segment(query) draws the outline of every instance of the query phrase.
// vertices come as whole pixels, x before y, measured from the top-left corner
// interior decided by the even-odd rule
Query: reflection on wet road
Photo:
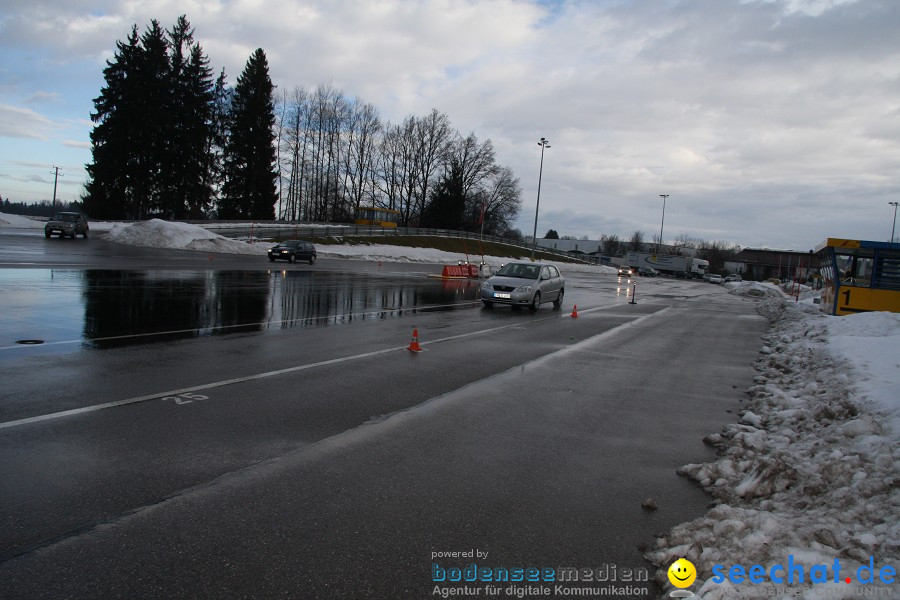
[[[479,282],[440,280],[419,275],[392,279],[365,274],[315,271],[196,271],[47,270],[0,270],[0,312],[1,348],[23,343],[61,344],[78,341],[101,348],[148,341],[317,325],[338,324],[355,320],[382,319],[412,311],[453,309],[476,302]]]

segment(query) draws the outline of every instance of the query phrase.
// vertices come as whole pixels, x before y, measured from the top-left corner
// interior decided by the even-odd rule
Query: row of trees
[[[726,261],[730,260],[740,251],[740,247],[721,241],[707,241],[683,235],[676,239],[674,246],[665,248],[664,253],[682,255],[686,249],[692,250],[691,254],[709,261],[711,272],[718,272],[722,270]],[[602,235],[600,243],[600,251],[607,256],[622,256],[628,251],[646,251],[645,233],[636,230],[628,240],[621,239],[616,235]],[[659,235],[654,235],[650,246],[655,247],[659,241]]]
[[[455,229],[483,227],[489,233],[507,234],[520,208],[520,185],[509,168],[497,164],[491,140],[481,141],[472,133],[465,137],[452,127],[447,116],[435,110],[423,117],[409,116],[400,123],[382,122],[375,107],[327,86],[281,93],[276,102],[264,52],[260,48],[252,55],[233,89],[227,86],[224,70],[216,79],[187,19],[183,15],[170,30],[163,30],[155,19],[140,36],[135,25],[125,42],[117,42],[116,51],[104,70],[105,86],[94,103],[91,162],[84,197],[84,209],[96,218],[202,218],[214,213],[220,218],[272,219],[276,216],[288,220],[343,221],[351,219],[358,207],[369,206],[398,210],[400,225],[436,226]]]
[[[74,202],[61,202],[57,201],[55,204],[49,201],[43,201],[35,203],[15,202],[11,202],[8,198],[4,199],[0,198],[0,212],[8,214],[49,217],[60,211],[80,211],[82,207],[80,203]]]
[[[486,232],[503,234],[509,229],[520,208],[520,187],[510,168],[497,165],[491,140],[480,142],[474,133],[464,136],[453,128],[448,117],[434,109],[425,117],[408,116],[400,123],[382,122],[375,107],[346,95],[330,86],[321,85],[312,90],[299,87],[281,95],[278,104],[278,136],[282,187],[280,217],[288,220],[339,221],[351,219],[357,207],[372,206],[400,211],[400,225],[438,226],[453,229],[469,229],[483,226]]]
[[[146,218],[153,215],[176,219],[205,217],[214,205],[222,218],[273,219],[276,196],[273,89],[264,52],[259,48],[250,57],[234,88],[227,87],[224,70],[214,81],[208,60],[184,15],[170,30],[164,31],[155,19],[140,36],[136,24],[125,42],[117,42],[116,52],[104,70],[105,86],[94,102],[91,163],[87,166],[88,178],[84,198],[84,209],[97,218]]]

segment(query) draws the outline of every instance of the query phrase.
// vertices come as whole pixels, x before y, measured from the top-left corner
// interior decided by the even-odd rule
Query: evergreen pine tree
[[[231,105],[228,136],[224,156],[224,184],[219,213],[220,218],[274,219],[274,206],[277,199],[275,182],[277,175],[275,170],[276,156],[274,126],[275,121],[273,97],[274,87],[270,79],[266,56],[262,49],[257,49],[249,59],[242,74],[238,79]]]
[[[153,215],[165,215],[167,206],[167,195],[171,188],[167,167],[171,150],[171,133],[174,129],[173,116],[169,109],[172,90],[168,48],[165,32],[154,18],[141,38],[142,51],[137,77],[141,92],[138,96],[140,111],[140,124],[134,127],[132,155],[137,162],[136,176],[138,197],[142,210],[139,214],[141,218]]]
[[[131,130],[138,122],[138,110],[134,88],[134,77],[140,52],[138,32],[135,24],[126,42],[116,41],[117,49],[112,60],[108,60],[104,73],[105,85],[99,97],[94,100],[95,112],[91,114],[92,121],[96,124],[90,135],[92,146],[93,162],[85,166],[88,176],[85,193],[85,209],[95,218],[107,219],[126,218],[136,218],[140,216],[131,179],[134,164],[131,160]]]
[[[211,192],[211,201],[218,205],[224,178],[224,151],[228,135],[228,116],[230,112],[232,89],[228,87],[224,69],[222,69],[214,85],[211,119],[211,127],[210,136],[207,141],[206,157],[207,161],[205,173],[207,185]]]
[[[172,218],[181,219],[188,217],[199,218],[203,216],[210,203],[212,195],[211,183],[206,173],[208,168],[209,139],[212,135],[213,83],[208,61],[199,44],[193,43],[193,30],[185,16],[181,16],[173,29],[168,32],[171,51],[169,111],[171,129],[168,134],[168,151],[166,155],[166,192],[164,213]]]
[[[104,70],[105,86],[94,101],[95,111],[91,116],[96,125],[91,134],[93,162],[87,166],[88,180],[85,191],[85,209],[96,218],[145,218],[156,214],[170,218],[202,217],[210,204],[216,184],[210,175],[215,101],[212,79],[207,57],[193,40],[193,30],[184,15],[168,33],[154,19],[140,38],[135,24],[126,43],[117,42],[117,52]]]

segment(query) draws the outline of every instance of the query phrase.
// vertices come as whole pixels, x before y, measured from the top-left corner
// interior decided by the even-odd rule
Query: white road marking
[[[331,320],[375,316],[385,312],[393,312],[407,310],[411,312],[419,310],[434,309],[472,305],[477,304],[478,300],[444,305],[429,305],[413,307],[407,309],[400,307],[384,307],[380,310],[357,313],[345,313],[327,316],[264,321],[259,322],[175,330],[111,336],[87,339],[83,338],[67,340],[61,340],[29,345],[16,344],[5,346],[0,346],[0,351],[27,348],[38,348],[50,346],[121,340],[191,333],[202,331],[214,331],[249,327],[278,325],[298,322]]]
[[[141,396],[31,417],[0,423],[0,429],[8,428],[92,412],[132,404],[174,396],[272,377],[320,367],[342,363],[407,349],[407,346],[397,346],[350,356],[312,363],[241,377],[223,380],[175,390],[169,390]],[[508,329],[522,327],[521,322],[446,337],[420,343],[421,346],[425,346]],[[561,318],[569,318],[568,314],[556,314],[529,322],[534,323]],[[584,313],[610,308],[610,306],[601,306],[580,311]]]

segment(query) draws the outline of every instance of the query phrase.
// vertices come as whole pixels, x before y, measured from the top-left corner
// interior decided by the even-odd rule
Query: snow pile
[[[743,281],[739,282],[727,282],[723,285],[731,294],[745,296],[760,298],[784,298],[785,295],[778,286],[767,282]]]
[[[380,260],[388,262],[418,262],[456,264],[460,260],[465,260],[459,253],[450,252],[426,248],[418,248],[380,244],[346,244],[324,245],[319,244],[316,251],[320,257],[356,259],[364,259],[376,261]],[[486,264],[496,266],[514,259],[507,257],[484,256]],[[482,256],[470,256],[469,260],[474,263],[480,262]]]
[[[345,244],[341,245],[317,245],[318,257],[360,259],[375,261],[398,262],[417,262],[437,264],[450,264],[455,265],[458,261],[467,259],[464,255],[457,253],[428,248],[419,248],[378,244]],[[575,272],[573,271],[612,274],[617,274],[617,269],[606,266],[563,263],[556,263],[562,271]],[[511,257],[484,256],[485,264],[495,267],[514,260],[528,260]],[[468,260],[476,265],[482,259],[481,255],[469,255]]]
[[[862,593],[880,592],[882,598],[900,598],[900,582],[886,589],[879,582],[864,585],[855,581],[857,569],[874,557],[877,572],[880,565],[900,565],[900,314],[870,313],[841,317],[826,317],[810,304],[771,299],[760,304],[760,311],[773,321],[756,365],[757,375],[739,422],[703,440],[721,450],[715,463],[685,465],[679,472],[699,482],[714,497],[716,505],[706,516],[675,527],[648,552],[646,557],[661,568],[658,579],[666,584],[665,568],[684,555],[699,571],[693,590],[705,600],[732,598],[857,598]],[[731,583],[726,576],[731,565],[762,565],[767,573],[774,564],[786,565],[791,554],[795,563],[807,565],[805,584]],[[841,577],[854,576],[853,584],[809,584],[809,569],[815,565],[827,565],[832,582],[834,559],[840,560]],[[712,581],[712,565],[722,565],[726,577],[720,584]]]
[[[111,241],[124,244],[148,247],[193,250],[207,252],[242,254],[265,254],[266,250],[272,244],[249,244],[213,233],[197,225],[175,222],[169,222],[158,219],[127,224],[114,224],[104,237]]]
[[[5,213],[0,213],[0,227],[28,228],[33,229],[43,229],[46,223],[46,220],[42,221],[26,216],[9,214]]]

